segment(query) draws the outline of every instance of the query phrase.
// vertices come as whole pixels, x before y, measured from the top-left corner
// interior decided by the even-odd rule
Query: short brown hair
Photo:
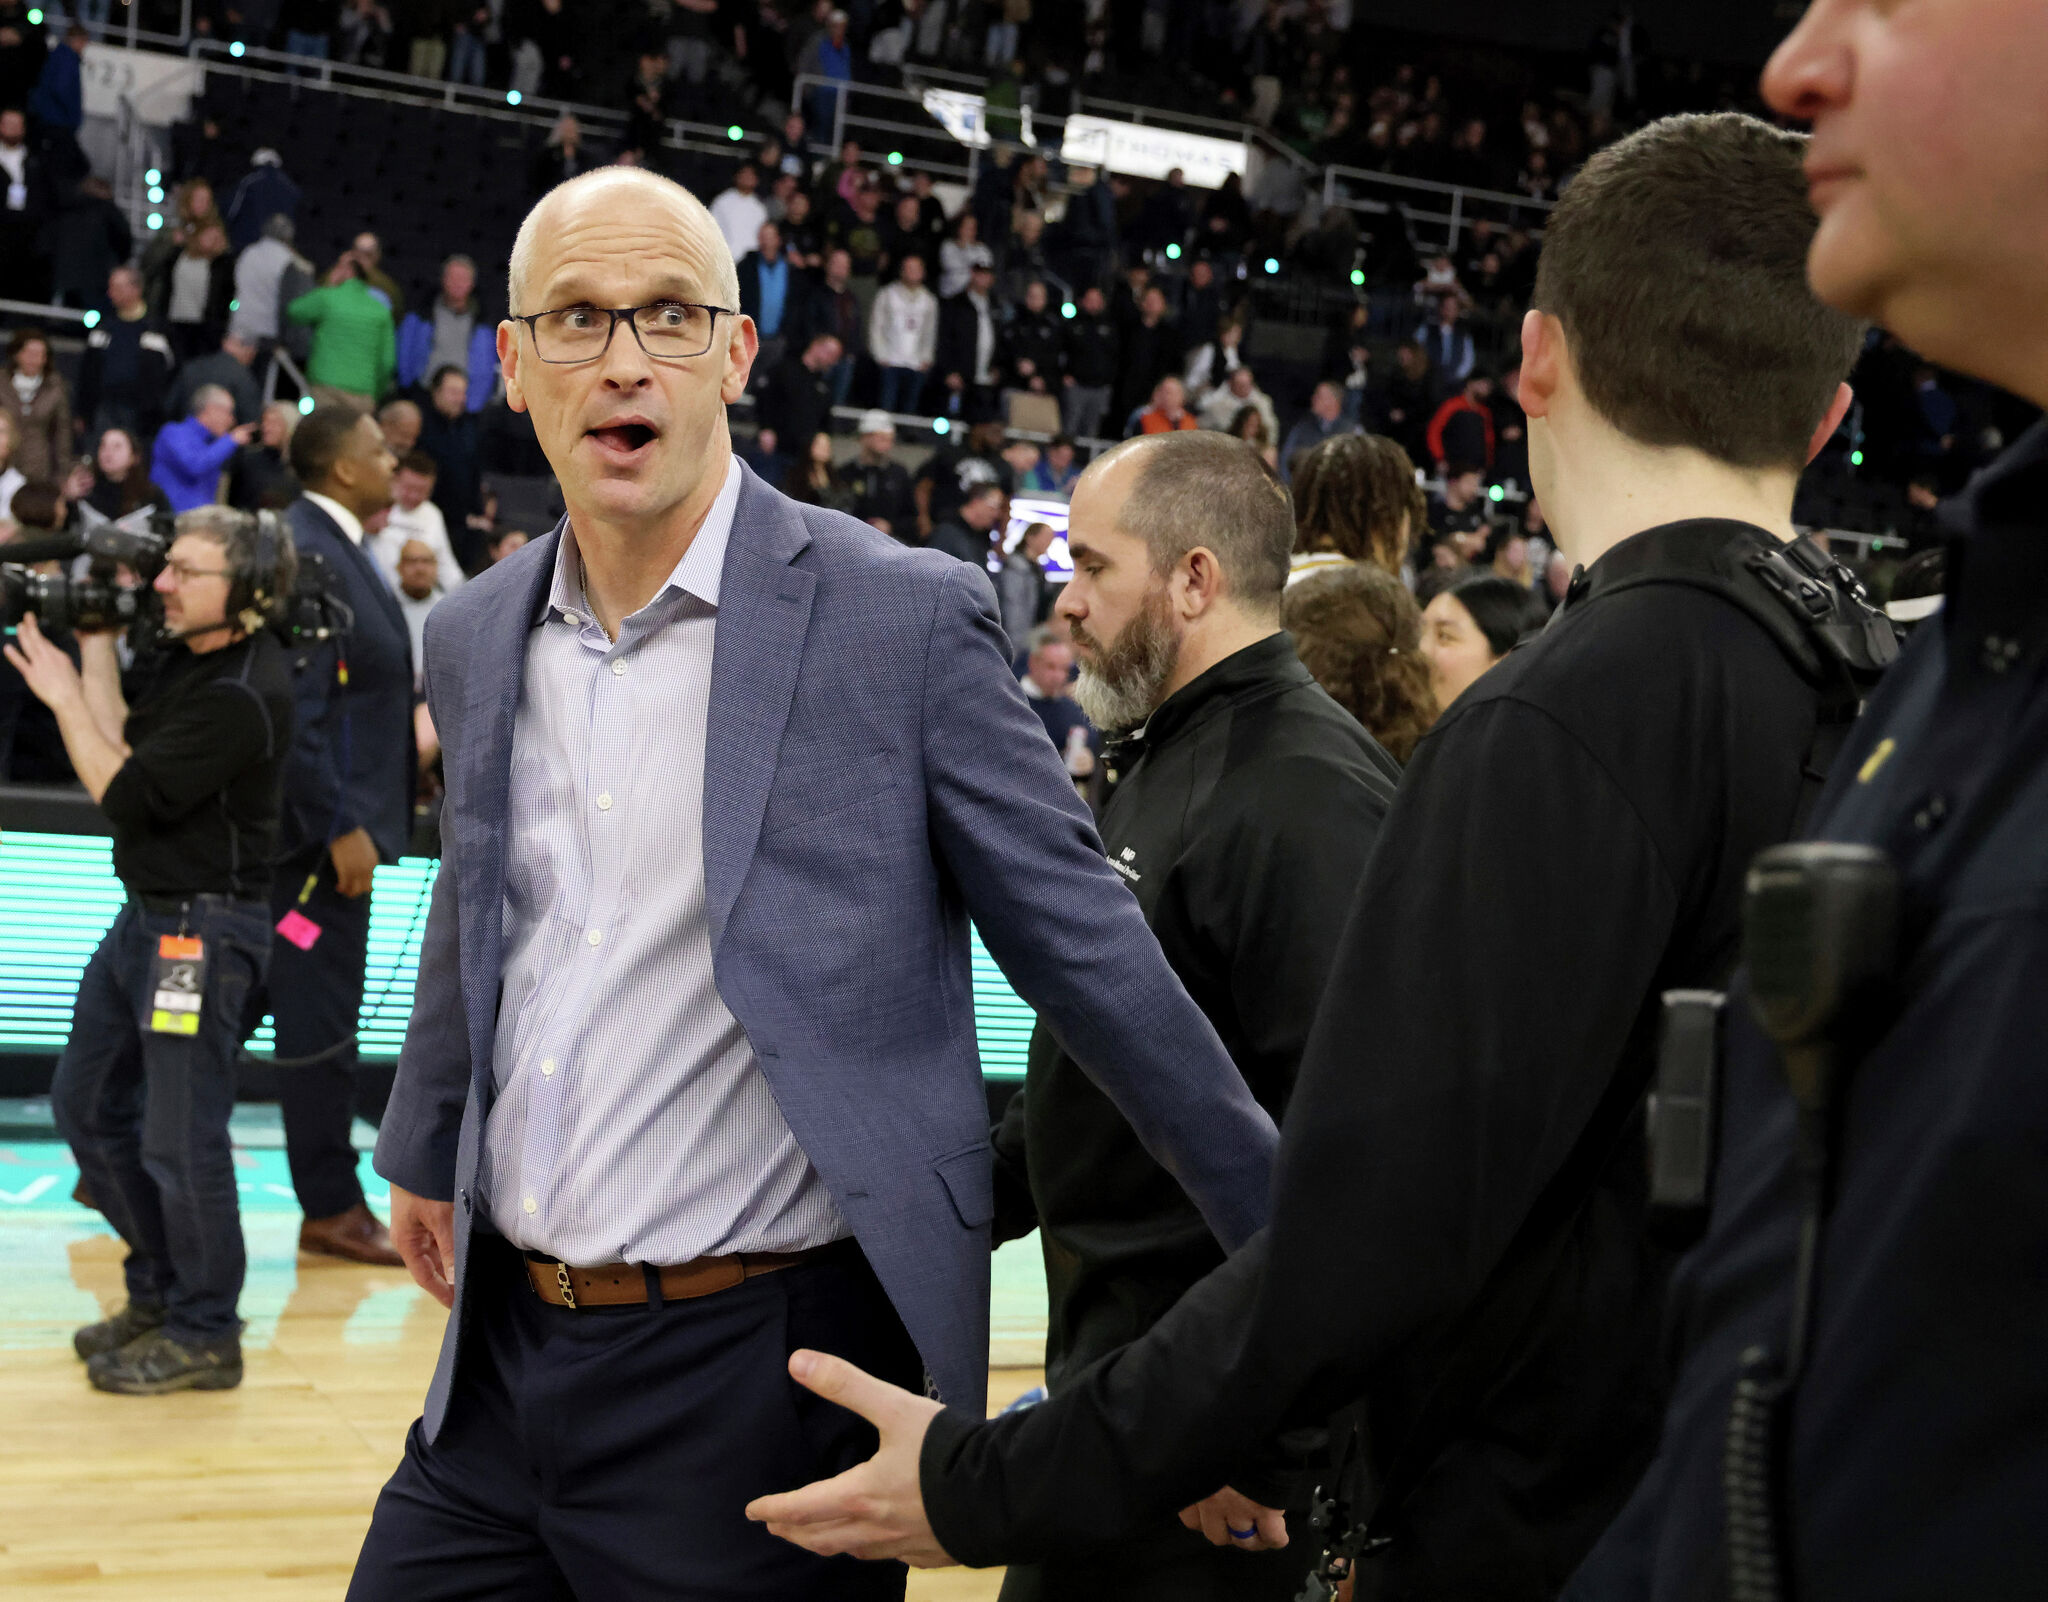
[[[438,464],[436,459],[425,451],[417,449],[406,454],[397,464],[397,470],[409,472],[430,479],[436,479],[438,475]]]
[[[1287,587],[1282,602],[1282,624],[1293,636],[1299,659],[1324,689],[1362,724],[1397,761],[1406,764],[1417,742],[1439,715],[1420,648],[1421,613],[1413,597],[1395,574],[1370,564],[1357,563],[1311,572]]]
[[[1409,541],[1426,527],[1427,507],[1411,459],[1400,444],[1381,435],[1335,435],[1300,454],[1293,472],[1293,490],[1297,523],[1296,552],[1334,551],[1353,561],[1369,561],[1393,575],[1401,572]]]
[[[1289,570],[1295,523],[1287,490],[1251,444],[1211,430],[1189,430],[1132,438],[1104,453],[1087,470],[1093,475],[1106,463],[1132,451],[1144,452],[1143,464],[1121,507],[1121,531],[1145,540],[1154,571],[1166,573],[1191,550],[1205,548],[1215,553],[1236,603],[1254,611],[1276,610]]]
[[[1545,226],[1533,305],[1562,322],[1581,388],[1594,409],[1627,437],[1653,447],[1688,446],[1738,468],[1804,468],[1809,441],[1857,356],[1864,326],[1823,304],[1808,286],[1804,263],[1817,224],[1801,169],[1806,139],[1739,113],[1664,117],[1593,156],[1567,188]]]

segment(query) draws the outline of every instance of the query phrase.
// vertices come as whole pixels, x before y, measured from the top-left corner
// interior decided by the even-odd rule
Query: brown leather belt
[[[550,1259],[526,1257],[523,1262],[530,1282],[542,1302],[571,1309],[642,1304],[652,1301],[651,1286],[658,1284],[660,1301],[695,1299],[735,1287],[748,1279],[803,1263],[832,1248],[828,1246],[792,1253],[755,1253],[701,1257],[686,1263],[659,1268],[633,1264],[614,1264],[590,1269],[578,1268]]]

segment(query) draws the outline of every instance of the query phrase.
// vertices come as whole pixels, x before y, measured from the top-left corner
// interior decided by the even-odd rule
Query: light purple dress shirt
[[[485,1124],[481,1184],[490,1218],[510,1242],[581,1266],[618,1261],[670,1265],[708,1254],[808,1249],[851,1233],[779,1110],[744,1032],[720,998],[713,977],[703,861],[703,771],[720,579],[742,477],[730,461],[723,486],[696,537],[661,591],[609,639],[589,611],[572,530],[563,528],[546,617],[530,636],[514,732],[503,918],[504,988],[496,1035],[497,1099]]]

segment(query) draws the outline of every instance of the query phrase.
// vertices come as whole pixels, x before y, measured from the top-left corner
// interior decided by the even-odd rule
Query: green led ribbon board
[[[56,1054],[67,1040],[75,990],[86,963],[125,898],[111,869],[111,842],[103,836],[10,832],[0,838],[0,1052]],[[407,858],[375,871],[364,1000],[359,1022],[359,1050],[364,1059],[395,1059],[409,1018],[436,860]],[[1013,992],[976,934],[971,939],[971,970],[979,1049],[985,1075],[1021,1078],[1035,1015]],[[273,1039],[267,1017],[249,1044],[251,1051],[267,1055]]]

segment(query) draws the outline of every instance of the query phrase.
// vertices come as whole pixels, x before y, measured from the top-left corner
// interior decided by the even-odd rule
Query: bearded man
[[[1174,972],[1215,1027],[1255,1097],[1280,1119],[1356,883],[1393,795],[1400,768],[1304,669],[1278,619],[1295,526],[1287,493],[1249,445],[1219,433],[1189,432],[1138,437],[1099,457],[1074,487],[1068,533],[1076,573],[1060,598],[1082,666],[1075,694],[1096,725],[1122,735],[1113,758],[1123,772],[1100,821],[1108,860],[1134,893]],[[1026,1080],[995,1132],[999,1240],[1041,1230],[1049,1290],[1047,1385],[1055,1392],[1098,1358],[1140,1336],[1225,1254],[1172,1177],[1147,1154],[1130,1125],[1041,1021],[1032,1039]],[[1219,1549],[1169,1518],[1141,1539],[1007,1572],[1003,1600],[1291,1598],[1300,1586],[1315,1542],[1257,1555]],[[1213,1503],[1201,1510],[1219,1528],[1234,1504]],[[1284,1488],[1247,1493],[1284,1506]]]

